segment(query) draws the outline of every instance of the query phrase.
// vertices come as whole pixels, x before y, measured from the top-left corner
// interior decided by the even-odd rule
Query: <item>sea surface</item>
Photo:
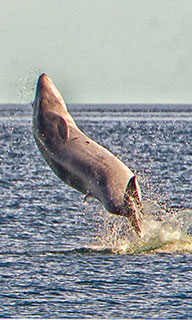
[[[85,133],[110,150],[126,163],[138,177],[143,197],[145,216],[142,226],[142,237],[139,239],[131,228],[127,219],[108,214],[99,202],[91,199],[84,203],[82,195],[65,184],[57,178],[42,158],[36,146],[32,133],[32,105],[0,105],[0,185],[1,191],[0,214],[0,318],[102,318],[115,319],[119,318],[140,319],[192,319],[192,105],[69,105],[68,108],[79,126]]]

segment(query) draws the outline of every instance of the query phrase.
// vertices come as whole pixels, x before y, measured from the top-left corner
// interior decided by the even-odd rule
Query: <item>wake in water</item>
[[[91,250],[105,250],[107,249],[114,253],[125,254],[138,254],[161,253],[177,253],[192,252],[192,233],[190,229],[192,222],[192,209],[173,209],[167,212],[163,209],[149,201],[144,201],[145,216],[141,226],[142,232],[140,239],[130,227],[128,219],[101,212],[103,223],[102,227],[100,227],[99,234],[96,238],[96,243],[91,246]]]

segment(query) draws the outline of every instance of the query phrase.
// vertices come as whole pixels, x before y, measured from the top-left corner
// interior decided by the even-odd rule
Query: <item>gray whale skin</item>
[[[136,233],[140,236],[143,213],[140,188],[136,178],[128,167],[108,150],[88,137],[78,128],[69,112],[61,95],[50,78],[45,73],[38,78],[35,97],[33,104],[33,132],[35,140],[39,149],[46,161],[54,172],[60,178],[67,184],[84,194],[86,200],[90,197],[94,197],[100,201],[108,212],[127,217]]]

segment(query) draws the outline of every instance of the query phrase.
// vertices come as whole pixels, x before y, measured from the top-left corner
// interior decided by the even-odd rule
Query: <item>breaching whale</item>
[[[90,197],[94,197],[100,201],[108,212],[129,218],[131,224],[138,235],[141,233],[141,224],[143,213],[141,198],[141,192],[136,177],[126,165],[108,150],[85,135],[77,126],[69,112],[61,95],[50,78],[46,74],[42,74],[38,79],[33,107],[33,132],[36,143],[43,156],[55,174],[67,184],[84,194],[86,200]]]

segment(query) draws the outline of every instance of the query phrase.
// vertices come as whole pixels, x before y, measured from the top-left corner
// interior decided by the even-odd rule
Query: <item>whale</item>
[[[104,147],[89,137],[79,129],[70,113],[68,111],[62,96],[52,81],[47,74],[43,73],[39,77],[37,81],[35,96],[34,100],[32,104],[33,110],[33,134],[37,145],[44,159],[56,175],[66,184],[82,193],[85,201],[91,197],[100,201],[107,212],[128,218],[131,229],[139,236],[141,235],[141,226],[144,215],[141,196],[141,191],[136,177],[133,173],[119,158]]]

